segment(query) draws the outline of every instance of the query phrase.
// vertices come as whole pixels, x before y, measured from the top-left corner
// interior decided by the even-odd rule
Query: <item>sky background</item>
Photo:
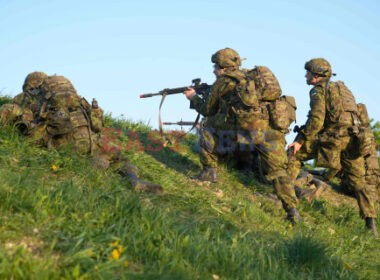
[[[115,116],[148,123],[154,128],[158,127],[158,109],[160,98],[139,99],[139,94],[156,92],[164,88],[190,85],[192,79],[199,78],[211,85],[215,80],[212,70],[211,55],[221,48],[231,47],[246,59],[243,63],[243,68],[252,68],[256,65],[267,65],[278,78],[284,94],[295,96],[298,105],[297,124],[304,124],[309,107],[309,87],[305,82],[304,63],[311,58],[322,57],[328,60],[337,76],[333,79],[343,81],[353,92],[358,102],[366,103],[371,119],[380,120],[380,95],[378,88],[380,57],[380,0],[330,0],[308,1],[293,0],[241,1],[135,1],[70,1],[0,0],[0,91],[13,96],[21,92],[24,79],[27,74],[34,71],[42,71],[48,74],[62,75],[70,79],[79,94],[89,100],[96,98],[103,109]],[[193,121],[197,114],[189,108],[189,102],[181,95],[167,97],[162,110],[162,121]],[[286,140],[291,141],[294,135],[289,135]]]

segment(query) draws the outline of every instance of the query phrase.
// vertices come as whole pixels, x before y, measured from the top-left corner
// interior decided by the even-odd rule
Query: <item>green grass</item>
[[[155,152],[127,151],[126,155],[139,169],[143,179],[161,184],[165,190],[163,195],[144,194],[132,190],[129,182],[111,170],[101,171],[91,165],[89,157],[71,154],[69,150],[49,151],[30,145],[12,129],[0,129],[0,279],[352,279],[380,279],[380,248],[379,241],[366,232],[358,210],[351,205],[336,207],[323,197],[311,204],[301,201],[300,210],[305,222],[292,228],[284,219],[285,213],[266,200],[254,195],[254,191],[269,192],[270,188],[260,185],[253,179],[223,165],[220,169],[220,183],[200,185],[188,179],[200,170],[199,157],[191,151],[195,140],[193,134],[181,141],[181,150],[173,151],[170,145]],[[123,129],[124,134],[117,138],[125,144],[128,140],[127,130],[138,130],[143,145],[147,146],[150,129],[147,125],[107,116],[106,125]],[[111,257],[116,250],[119,254],[117,259]]]

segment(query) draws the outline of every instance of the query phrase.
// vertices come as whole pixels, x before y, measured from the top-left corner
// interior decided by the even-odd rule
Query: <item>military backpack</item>
[[[256,66],[251,70],[246,71],[248,80],[254,82],[254,86],[257,104],[254,104],[262,109],[258,110],[262,113],[264,119],[269,119],[272,127],[283,132],[288,132],[288,128],[292,122],[296,121],[296,105],[295,98],[291,96],[282,95],[282,91],[277,78],[269,68],[265,66]]]

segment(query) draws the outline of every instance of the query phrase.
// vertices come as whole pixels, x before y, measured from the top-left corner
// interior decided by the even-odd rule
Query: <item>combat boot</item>
[[[153,193],[158,194],[163,192],[163,189],[161,185],[151,183],[143,181],[136,176],[135,174],[129,173],[125,175],[127,176],[125,177],[129,178],[134,189],[139,190],[143,192],[149,193]]]
[[[285,218],[291,222],[293,226],[297,223],[301,221],[301,218],[299,212],[297,208],[294,208],[290,209],[287,213],[287,217]]]
[[[193,179],[205,182],[209,182],[213,183],[217,182],[217,172],[216,167],[206,166],[204,166],[203,170],[196,176],[191,177],[191,179]]]
[[[374,236],[378,236],[376,225],[375,218],[370,217],[366,217],[368,218],[365,218],[366,224],[366,228],[369,230],[371,230]]]

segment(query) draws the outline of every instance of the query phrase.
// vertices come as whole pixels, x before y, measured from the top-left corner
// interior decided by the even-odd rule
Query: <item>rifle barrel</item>
[[[179,122],[163,122],[163,125],[175,125],[186,126],[190,126],[194,125],[194,122],[185,121],[181,121]]]

